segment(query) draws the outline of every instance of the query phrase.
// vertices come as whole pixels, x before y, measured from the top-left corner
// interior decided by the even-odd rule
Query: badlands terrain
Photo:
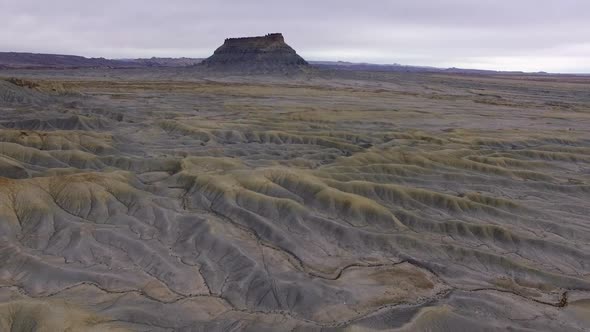
[[[196,68],[132,69],[0,70],[0,331],[332,331],[586,331],[590,329],[590,78],[573,76],[475,75],[364,72],[309,69],[294,75],[245,76],[214,73]]]

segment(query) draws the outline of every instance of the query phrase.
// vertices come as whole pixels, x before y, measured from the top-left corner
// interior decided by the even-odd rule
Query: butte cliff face
[[[283,35],[279,33],[275,33],[257,37],[233,38],[226,39],[223,45],[216,50],[212,56],[203,61],[203,65],[209,68],[224,70],[257,71],[286,71],[305,67],[309,64],[302,57],[297,54],[295,50],[285,43]]]

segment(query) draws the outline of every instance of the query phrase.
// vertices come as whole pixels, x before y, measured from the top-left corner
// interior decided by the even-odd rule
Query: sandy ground
[[[587,331],[590,324],[590,78],[315,72],[293,77],[222,76],[181,69],[123,70],[0,71],[0,77],[23,77],[35,84],[0,82],[0,330],[25,331],[218,331],[235,330],[464,331]]]

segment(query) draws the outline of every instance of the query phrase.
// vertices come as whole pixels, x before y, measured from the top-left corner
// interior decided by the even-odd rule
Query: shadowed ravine
[[[145,331],[287,330],[413,331],[426,330],[475,331],[515,329],[521,331],[585,331],[590,325],[590,80],[546,79],[531,80],[519,77],[313,71],[292,78],[220,76],[195,69],[4,71],[0,75],[24,78],[0,83],[0,330],[132,330]]]

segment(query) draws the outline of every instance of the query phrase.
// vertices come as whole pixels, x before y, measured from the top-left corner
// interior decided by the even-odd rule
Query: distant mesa
[[[202,66],[215,69],[220,69],[252,71],[270,71],[295,69],[307,67],[308,63],[300,56],[296,52],[293,48],[286,44],[282,33],[273,33],[263,36],[253,37],[231,38],[226,39],[223,45],[216,50],[213,55],[202,62]]]

